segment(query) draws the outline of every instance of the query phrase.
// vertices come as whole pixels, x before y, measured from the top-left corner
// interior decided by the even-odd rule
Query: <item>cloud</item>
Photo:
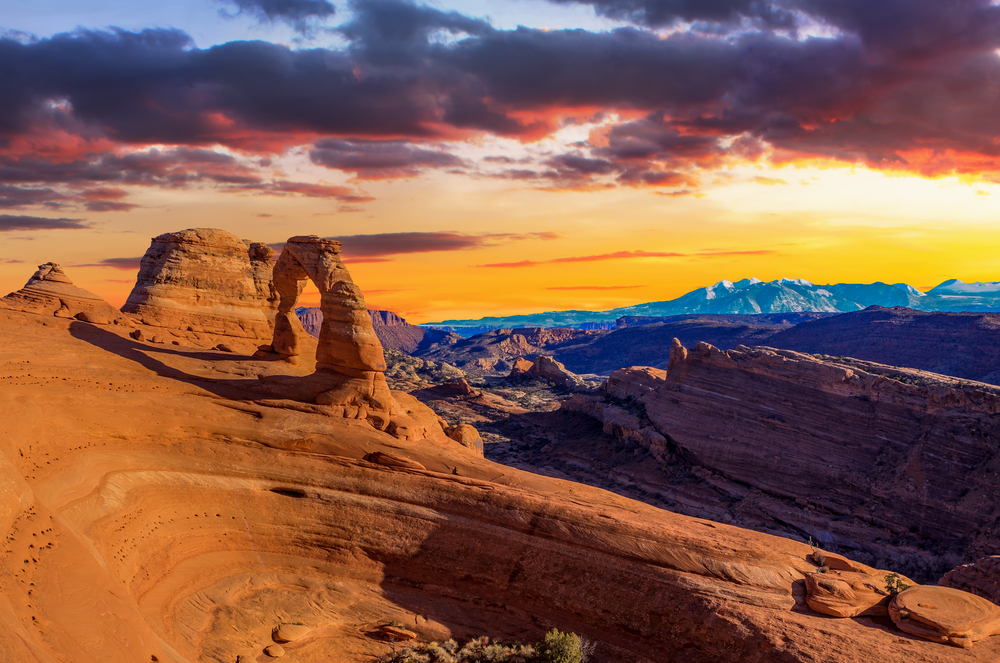
[[[567,119],[617,113],[624,119],[592,136],[567,155],[549,155],[493,175],[546,187],[693,186],[699,171],[767,157],[776,163],[829,159],[930,176],[965,172],[995,179],[1000,168],[1000,84],[1000,7],[986,0],[883,0],[876,2],[717,0],[583,0],[601,14],[633,22],[630,26],[607,31],[496,29],[481,20],[401,0],[353,0],[350,21],[336,28],[346,45],[336,48],[299,48],[260,41],[234,41],[202,49],[177,30],[84,30],[28,41],[0,37],[0,108],[0,184],[23,187],[6,205],[56,207],[73,183],[153,186],[258,185],[274,179],[261,174],[265,161],[250,162],[207,149],[219,145],[266,159],[293,146],[311,146],[315,163],[355,173],[358,178],[410,177],[424,170],[466,165],[441,145],[493,134],[531,141],[554,133]],[[240,6],[274,20],[323,18],[323,0],[239,0]],[[807,26],[820,26],[827,38],[808,37]],[[657,32],[647,28],[680,24],[685,29]],[[141,163],[129,163],[127,153],[142,152]],[[150,145],[167,145],[153,156]]]
[[[96,263],[92,263],[75,265],[77,267],[104,267],[122,270],[133,271],[138,271],[141,263],[142,257],[118,257],[116,258],[108,258],[101,260]]]
[[[0,209],[19,209],[29,207],[43,207],[56,208],[63,207],[71,197],[51,188],[34,188],[0,185]]]
[[[771,186],[776,185],[786,185],[789,183],[785,180],[780,178],[767,177],[763,176],[757,176],[752,179],[754,183]]]
[[[334,15],[336,10],[335,6],[327,0],[225,0],[230,4],[238,8],[240,12],[246,12],[257,16],[259,20],[272,22],[279,21],[285,22],[294,27],[298,32],[310,32],[311,22],[317,19],[324,19]]]
[[[592,6],[598,14],[617,19],[627,20],[643,25],[658,27],[670,25],[681,22],[737,23],[744,18],[756,19],[769,27],[791,27],[795,25],[795,16],[786,9],[766,1],[757,0],[549,0],[559,4],[587,4]]]
[[[546,290],[567,291],[589,290],[594,291],[617,290],[643,288],[648,287],[644,285],[624,285],[622,286],[565,286],[547,287]]]
[[[384,256],[445,251],[457,251],[496,246],[511,242],[527,240],[549,241],[561,237],[557,233],[546,231],[526,233],[498,233],[468,234],[450,231],[440,232],[406,232],[337,236],[325,238],[341,241],[344,260],[355,263],[364,262],[388,262]],[[283,242],[269,245],[278,252],[284,247]]]
[[[485,264],[477,267],[508,268],[531,267],[544,264],[574,263],[624,259],[653,258],[663,258],[686,257],[687,254],[668,252],[650,252],[638,250],[636,251],[620,251],[611,253],[594,255],[565,257],[541,261],[526,260],[518,262]]]
[[[84,223],[85,219],[55,218],[48,218],[32,216],[20,216],[1,214],[0,219],[0,232],[6,232],[22,230],[86,229],[90,227],[89,224]]]
[[[361,203],[373,201],[373,197],[360,193],[349,187],[316,183],[288,181],[274,181],[235,185],[226,188],[230,190],[253,191],[263,195],[286,196],[298,196],[316,198],[329,198],[348,203]]]
[[[425,168],[445,168],[464,165],[464,160],[441,149],[428,149],[410,144],[404,141],[378,141],[358,139],[324,139],[316,143],[314,149],[310,151],[310,158],[313,163],[330,168],[354,172],[359,179],[383,179],[415,176]]]

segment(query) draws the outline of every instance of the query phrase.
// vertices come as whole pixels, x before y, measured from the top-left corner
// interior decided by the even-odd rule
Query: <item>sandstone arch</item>
[[[313,236],[297,236],[289,239],[273,269],[273,287],[279,298],[272,344],[273,351],[283,355],[295,356],[301,353],[301,338],[304,332],[294,310],[299,297],[308,281],[312,281],[320,291],[323,320],[316,352],[316,375],[327,389],[316,398],[318,404],[344,407],[344,415],[367,419],[383,431],[389,424],[389,416],[398,410],[385,380],[384,373],[386,367],[383,348],[373,328],[364,298],[339,257],[341,242]]]

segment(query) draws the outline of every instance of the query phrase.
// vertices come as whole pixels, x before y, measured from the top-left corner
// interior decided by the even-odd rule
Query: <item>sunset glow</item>
[[[566,309],[598,310],[674,297],[722,279],[791,277],[826,282],[905,282],[925,290],[947,279],[1000,281],[1000,57],[1000,8],[986,1],[886,4],[909,29],[886,31],[866,3],[840,3],[835,11],[805,3],[785,19],[756,15],[734,0],[730,14],[673,17],[650,10],[626,12],[611,0],[506,3],[445,1],[421,5],[395,0],[335,1],[336,13],[304,18],[236,11],[221,1],[207,11],[184,2],[131,25],[126,3],[108,3],[100,13],[55,0],[31,4],[3,17],[0,60],[20,74],[0,85],[0,291],[17,290],[41,262],[60,262],[75,283],[121,305],[133,285],[138,261],[155,234],[192,227],[218,227],[255,241],[277,243],[294,234],[344,238],[344,258],[372,307],[393,310],[413,322]]]

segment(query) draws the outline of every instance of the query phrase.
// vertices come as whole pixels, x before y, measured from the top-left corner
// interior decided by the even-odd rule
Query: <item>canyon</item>
[[[45,297],[45,306],[27,306],[27,292],[0,300],[0,399],[5,405],[0,447],[1,524],[5,533],[0,579],[0,642],[11,661],[149,661],[361,661],[384,655],[394,647],[384,634],[405,630],[424,642],[483,635],[532,642],[551,627],[577,632],[596,644],[595,661],[960,662],[1000,659],[1000,607],[962,589],[986,571],[955,571],[951,588],[914,584],[894,558],[879,558],[867,545],[933,556],[945,549],[988,555],[996,545],[993,483],[1000,390],[923,372],[771,349],[672,345],[666,367],[616,370],[602,388],[578,379],[553,359],[512,362],[513,375],[495,383],[447,364],[385,350],[363,296],[339,261],[339,243],[306,236],[290,239],[273,272],[255,244],[194,229],[155,238],[127,312],[102,318]],[[526,459],[578,455],[618,446],[639,473],[621,472],[615,493],[531,468]],[[324,298],[320,338],[307,335],[293,308],[305,279],[316,281]],[[482,345],[527,354],[578,335],[537,329],[519,339],[499,334]],[[44,265],[29,287],[68,292],[69,276]],[[910,587],[893,596],[885,587],[890,572],[902,573]],[[664,488],[655,505],[643,484],[646,477]],[[788,509],[757,527],[775,503]],[[235,299],[227,285],[236,276],[241,289]]]

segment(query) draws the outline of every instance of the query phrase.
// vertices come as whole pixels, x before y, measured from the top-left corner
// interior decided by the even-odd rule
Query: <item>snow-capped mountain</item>
[[[464,334],[479,333],[490,329],[517,327],[580,327],[602,323],[607,324],[623,316],[649,316],[658,317],[691,314],[769,314],[813,311],[826,312],[847,312],[861,310],[873,305],[910,308],[928,311],[1000,311],[1000,283],[966,283],[953,278],[924,293],[905,283],[837,284],[817,285],[803,279],[783,278],[767,282],[753,277],[736,281],[721,280],[713,285],[698,289],[672,300],[645,303],[601,312],[579,311],[555,311],[533,314],[483,318],[476,320],[449,320],[424,325]]]

